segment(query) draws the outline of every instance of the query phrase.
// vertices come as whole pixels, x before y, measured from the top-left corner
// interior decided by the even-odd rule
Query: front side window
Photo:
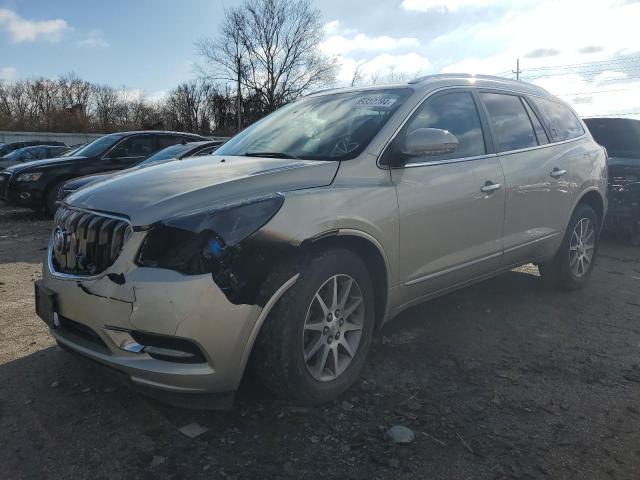
[[[118,142],[123,136],[119,134],[111,134],[99,138],[90,143],[79,150],[75,155],[85,157],[91,157],[101,155]]]
[[[581,124],[575,115],[568,107],[557,102],[537,97],[531,98],[541,112],[543,119],[547,126],[551,135],[551,141],[556,142],[576,138],[584,134],[584,130]]]
[[[402,149],[405,137],[416,129],[429,128],[445,130],[455,135],[459,143],[454,153],[439,155],[432,155],[421,158],[412,157],[410,162],[423,161],[436,161],[457,158],[463,158],[484,155],[486,150],[480,118],[472,94],[468,92],[453,92],[439,95],[428,99],[418,109],[404,127],[400,134],[396,138],[385,155],[391,155],[395,157],[403,156]]]
[[[544,145],[549,143],[547,135],[538,117],[529,104],[525,99],[523,102],[534,128],[539,145]]]
[[[184,143],[185,141],[184,137],[172,135],[162,135],[158,137],[158,148],[163,149],[176,144]]]
[[[282,108],[249,127],[224,144],[216,153],[227,156],[252,156],[282,158],[295,158],[313,160],[348,160],[358,156],[413,91],[407,88],[388,88],[383,89],[352,91],[305,98]]]
[[[538,142],[530,119],[527,113],[520,97],[514,95],[493,93],[481,93],[480,96],[487,110],[489,120],[492,125],[496,137],[497,147],[500,152],[515,150],[537,146]]]
[[[146,157],[155,151],[155,138],[151,135],[146,135],[144,136],[136,136],[128,138],[116,146],[109,156],[112,158],[123,158]]]

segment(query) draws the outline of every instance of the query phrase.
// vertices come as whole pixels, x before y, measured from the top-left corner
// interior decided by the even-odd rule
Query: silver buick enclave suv
[[[241,132],[211,156],[171,162],[112,177],[68,196],[57,213],[41,282],[36,285],[36,308],[60,345],[122,372],[132,385],[145,387],[169,401],[200,400],[211,407],[229,404],[249,363],[273,391],[302,404],[317,404],[334,398],[353,384],[362,368],[376,328],[410,306],[530,262],[537,264],[543,277],[561,288],[576,289],[588,279],[593,267],[606,206],[607,158],[573,110],[538,86],[498,78],[452,74],[423,77],[402,85],[321,91],[286,106]]]

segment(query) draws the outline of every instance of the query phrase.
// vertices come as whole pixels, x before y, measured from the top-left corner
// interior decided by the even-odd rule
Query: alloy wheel
[[[583,277],[588,271],[591,266],[593,260],[595,248],[595,229],[592,221],[588,218],[582,218],[576,225],[572,233],[569,250],[569,256],[570,268],[573,274],[577,277]]]
[[[314,379],[324,382],[335,380],[343,373],[354,359],[360,343],[364,322],[364,307],[362,291],[354,278],[345,274],[340,274],[331,277],[316,291],[307,310],[303,331],[302,345],[304,362],[308,371]]]

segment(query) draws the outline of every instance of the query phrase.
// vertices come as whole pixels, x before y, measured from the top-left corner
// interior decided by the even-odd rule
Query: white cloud
[[[364,51],[390,51],[402,48],[419,47],[419,42],[416,38],[408,37],[398,37],[398,38],[387,36],[370,37],[364,33],[359,33],[349,38],[342,35],[333,35],[327,38],[320,46],[321,50],[330,55],[346,54],[357,50]]]
[[[80,46],[90,48],[105,48],[110,46],[104,37],[102,31],[97,29],[89,31],[87,37],[79,41],[78,44]]]
[[[362,78],[362,84],[370,84],[374,78],[378,78],[383,83],[410,79],[432,69],[431,63],[427,58],[416,53],[411,53],[396,55],[384,53],[367,60],[357,60],[349,57],[341,58],[341,69],[338,75],[337,79],[339,83],[348,84],[352,79],[357,67]]]
[[[325,41],[321,43],[320,48],[327,55],[337,57],[341,67],[337,77],[338,82],[343,84],[351,81],[356,68],[362,76],[364,83],[369,83],[374,76],[387,80],[391,77],[397,78],[406,75],[410,76],[432,68],[429,60],[415,51],[420,47],[419,39],[412,37],[372,36],[347,28],[339,20],[334,20],[325,24],[324,29],[328,36]]]
[[[16,78],[17,74],[17,72],[16,68],[12,67],[3,67],[5,68],[0,68],[0,80],[8,81],[12,81]]]
[[[37,21],[24,19],[11,10],[4,8],[0,8],[0,28],[7,30],[15,43],[34,41],[40,39],[55,42],[60,40],[62,34],[69,28],[66,21],[62,19],[58,19]]]
[[[454,11],[469,7],[483,7],[493,3],[497,3],[499,2],[488,0],[403,0],[401,6],[404,10],[411,11],[425,12],[434,11]]]
[[[494,52],[484,56],[480,54],[459,60],[441,69],[445,72],[465,72],[491,74],[499,73],[511,77],[519,57],[524,79],[535,78],[534,82],[571,103],[582,116],[640,111],[640,82],[637,64],[630,56],[640,52],[640,35],[635,34],[637,21],[640,16],[640,3],[626,3],[615,0],[564,0],[560,2],[541,0],[536,4],[530,4],[509,10],[496,19],[464,25],[435,39],[431,45],[446,52],[461,45],[473,45],[475,51]],[[554,57],[525,58],[526,53],[544,49],[558,50]],[[615,61],[622,56],[627,55],[625,60]],[[578,64],[584,66],[565,67]],[[592,62],[602,62],[594,66]],[[550,65],[558,68],[548,69]]]

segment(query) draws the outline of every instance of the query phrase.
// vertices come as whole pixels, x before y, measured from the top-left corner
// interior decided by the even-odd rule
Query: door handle
[[[501,188],[501,184],[497,183],[492,183],[489,181],[487,181],[483,187],[482,185],[481,189],[480,189],[482,193],[490,193]]]
[[[558,169],[556,166],[550,174],[550,176],[554,178],[558,178],[566,174],[567,172],[567,170],[563,169]]]

